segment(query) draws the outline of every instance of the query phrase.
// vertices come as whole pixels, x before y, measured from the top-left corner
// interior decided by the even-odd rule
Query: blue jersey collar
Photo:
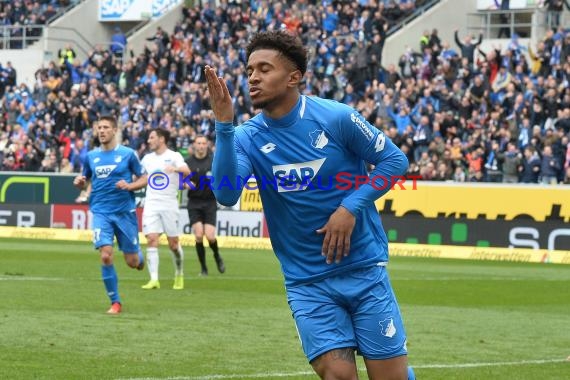
[[[268,127],[284,128],[292,126],[297,120],[303,117],[305,111],[306,99],[304,95],[301,95],[292,110],[287,114],[280,118],[276,119],[270,117],[262,113],[262,117],[265,125]]]

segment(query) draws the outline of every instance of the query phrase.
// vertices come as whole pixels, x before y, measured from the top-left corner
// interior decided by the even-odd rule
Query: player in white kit
[[[175,269],[175,275],[173,289],[180,290],[184,288],[183,266],[184,254],[178,238],[180,233],[179,218],[179,210],[178,193],[180,172],[185,177],[189,175],[190,171],[181,154],[168,149],[167,144],[171,134],[165,129],[158,128],[151,131],[148,138],[148,146],[152,152],[144,156],[141,162],[148,176],[148,185],[146,189],[145,203],[143,211],[143,232],[147,239],[147,263],[151,281],[141,287],[145,289],[159,289],[160,285],[158,276],[159,260],[158,248],[159,238],[162,233],[166,234]]]

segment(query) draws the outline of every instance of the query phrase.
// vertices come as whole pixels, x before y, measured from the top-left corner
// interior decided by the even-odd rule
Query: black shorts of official
[[[188,207],[188,213],[191,226],[192,225],[198,222],[202,222],[204,224],[208,224],[216,226],[217,216],[217,202],[214,200],[203,201],[201,200],[199,201],[189,200]]]

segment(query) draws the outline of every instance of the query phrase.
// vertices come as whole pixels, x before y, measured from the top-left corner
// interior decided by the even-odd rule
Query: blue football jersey
[[[288,285],[313,281],[343,272],[388,261],[388,243],[374,201],[390,189],[390,180],[405,173],[409,164],[405,156],[381,131],[371,125],[353,108],[338,102],[314,97],[300,96],[299,101],[291,112],[279,119],[272,119],[261,113],[235,129],[228,123],[217,123],[217,145],[213,165],[213,191],[221,204],[235,204],[241,192],[238,179],[253,174],[257,180],[272,245],[279,260]],[[321,253],[324,234],[317,234],[316,230],[324,226],[333,212],[341,205],[348,209],[357,219],[351,238],[350,256],[342,258],[340,263],[327,264]],[[369,177],[366,168],[367,162],[376,166]],[[374,176],[376,183],[363,183]],[[233,186],[227,186],[229,180]]]
[[[92,187],[90,199],[90,208],[93,213],[112,213],[127,212],[135,209],[135,196],[133,192],[116,188],[116,183],[123,179],[129,183],[133,182],[133,175],[140,176],[143,174],[143,169],[137,156],[134,150],[119,144],[115,149],[108,151],[97,148],[89,152],[84,164],[83,175],[92,182]]]

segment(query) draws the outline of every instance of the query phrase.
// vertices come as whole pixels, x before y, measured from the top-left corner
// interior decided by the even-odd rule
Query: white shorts
[[[176,237],[180,235],[179,226],[179,210],[172,210],[154,211],[145,209],[142,216],[143,232],[146,236],[150,233],[159,233],[157,234],[165,233],[169,237]]]

